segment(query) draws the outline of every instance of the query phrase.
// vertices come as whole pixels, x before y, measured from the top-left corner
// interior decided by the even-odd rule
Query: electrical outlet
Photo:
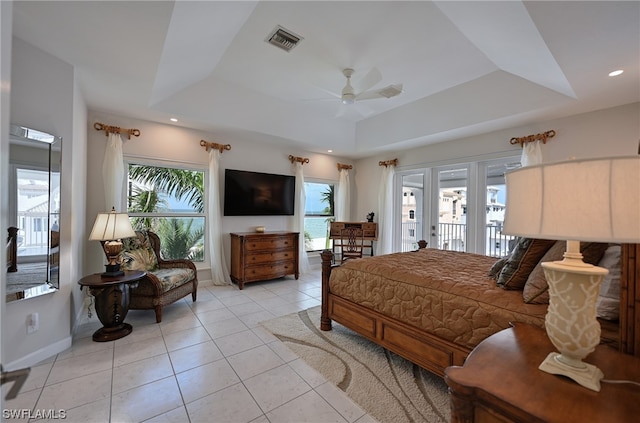
[[[30,334],[35,332],[39,330],[39,314],[37,313],[31,313],[27,318],[27,334]]]

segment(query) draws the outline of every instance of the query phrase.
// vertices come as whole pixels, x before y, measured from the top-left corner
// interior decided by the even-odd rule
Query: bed
[[[501,260],[480,255],[427,248],[421,248],[415,252],[397,253],[351,260],[341,265],[334,265],[332,250],[322,251],[322,301],[321,330],[331,330],[332,321],[342,324],[374,342],[438,375],[443,376],[445,368],[452,365],[462,365],[466,357],[477,344],[490,335],[508,327],[511,322],[523,322],[543,328],[547,305],[542,301],[523,301],[523,285],[504,286],[497,275],[504,271],[514,255]],[[620,315],[615,321],[602,321],[603,340],[628,353],[640,354],[640,337],[635,328],[635,303],[640,299],[638,255],[640,251],[637,245],[621,247],[618,264],[622,274],[620,278]],[[539,261],[549,261],[547,255],[551,253],[553,243],[538,245],[538,251],[528,257],[530,263],[518,262],[516,270],[525,281],[536,271]]]

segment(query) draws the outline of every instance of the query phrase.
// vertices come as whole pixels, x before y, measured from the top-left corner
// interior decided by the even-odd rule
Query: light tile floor
[[[90,335],[101,326],[96,316],[79,327],[71,348],[35,366],[18,397],[3,403],[3,410],[29,410],[22,419],[4,419],[8,421],[59,421],[62,415],[65,422],[207,422],[256,422],[346,422],[369,423],[375,421],[341,391],[301,360],[276,338],[260,326],[259,322],[319,305],[321,296],[320,271],[318,267],[296,280],[292,277],[277,280],[247,284],[241,292],[236,286],[199,286],[197,302],[192,303],[190,296],[165,308],[162,322],[156,325],[153,311],[130,310],[125,321],[133,325],[133,332],[128,336],[112,342],[93,342]],[[50,412],[49,419],[36,419]]]

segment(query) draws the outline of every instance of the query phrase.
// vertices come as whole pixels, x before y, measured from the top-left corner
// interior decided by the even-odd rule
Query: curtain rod
[[[104,130],[107,137],[110,133],[119,134],[127,134],[127,138],[130,139],[132,135],[136,137],[140,136],[140,130],[136,129],[123,129],[119,127],[115,126],[111,126],[102,124],[103,123],[96,122],[93,126],[96,130],[100,131]]]
[[[384,161],[379,161],[379,166],[386,166],[384,167],[391,166],[397,166],[398,162],[398,160],[396,157],[395,159]]]
[[[299,162],[302,164],[309,163],[309,158],[297,157],[298,156],[289,155],[288,158],[291,162],[292,164],[295,162]]]
[[[522,147],[524,143],[536,141],[541,141],[546,144],[547,139],[553,138],[556,134],[555,130],[550,130],[543,133],[539,133],[534,135],[530,135],[523,137],[515,138],[517,137],[511,138],[510,143],[511,145],[520,144]]]
[[[221,154],[222,154],[224,150],[228,150],[227,151],[231,150],[231,145],[229,144],[221,144],[213,142],[208,142],[204,140],[200,140],[200,145],[206,149],[207,152],[211,149],[215,149],[219,150]]]
[[[345,164],[337,163],[337,169],[340,170],[344,170],[342,169],[349,170],[353,169],[353,166],[348,164]]]

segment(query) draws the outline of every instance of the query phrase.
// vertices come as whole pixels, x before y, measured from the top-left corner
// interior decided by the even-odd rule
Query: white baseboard
[[[42,361],[54,356],[59,353],[64,351],[71,347],[72,343],[72,337],[70,336],[31,353],[12,362],[7,363],[3,370],[14,370],[34,366]]]

